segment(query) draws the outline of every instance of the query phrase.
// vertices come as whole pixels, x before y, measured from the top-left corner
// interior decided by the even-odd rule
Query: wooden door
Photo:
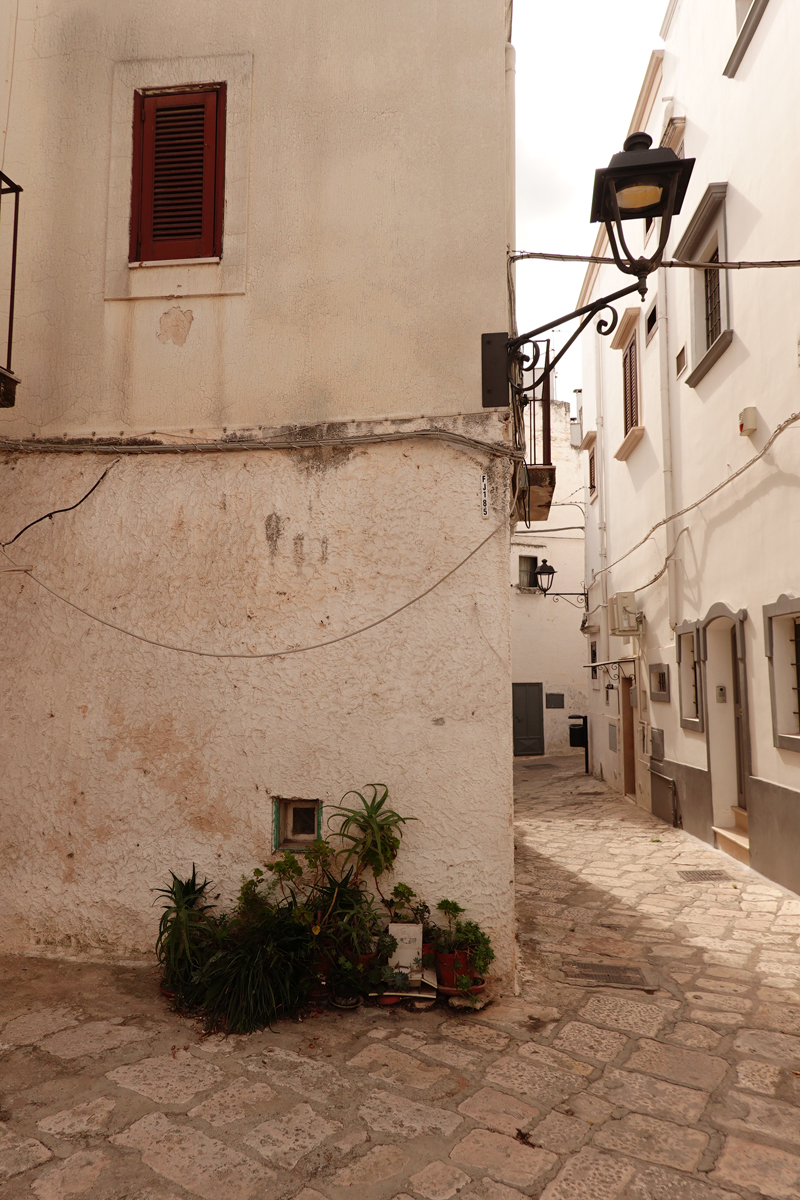
[[[635,740],[633,709],[631,699],[632,679],[622,677],[620,681],[620,696],[622,735],[623,776],[623,794],[635,796],[636,792],[635,761]]]
[[[516,683],[512,685],[513,707],[513,724],[514,756],[544,755],[543,683]]]

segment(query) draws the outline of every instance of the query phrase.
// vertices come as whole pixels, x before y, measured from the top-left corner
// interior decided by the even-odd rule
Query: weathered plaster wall
[[[300,646],[358,628],[424,591],[500,524],[498,534],[444,585],[391,621],[336,646],[280,659],[249,661],[184,655],[138,642],[79,614],[18,573],[2,575],[3,770],[0,785],[0,856],[5,866],[0,932],[5,947],[94,945],[124,952],[152,947],[157,920],[152,889],[194,862],[229,896],[270,849],[271,794],[339,799],[346,789],[373,780],[386,781],[399,812],[419,818],[408,826],[397,874],[434,903],[445,896],[462,901],[496,938],[499,971],[509,978],[513,960],[507,462],[433,442],[407,441],[356,449],[123,456],[91,498],[72,512],[38,524],[8,550],[15,561],[83,608],[153,639],[211,651],[253,652]],[[34,517],[78,500],[110,460],[87,455],[7,454],[0,465],[3,542]],[[507,426],[496,415],[473,419],[487,436],[503,439]],[[491,518],[480,517],[480,472],[490,474]]]
[[[582,589],[584,576],[584,512],[580,452],[570,444],[570,407],[567,402],[553,401],[551,405],[551,452],[556,468],[556,486],[548,519],[544,522],[534,522],[529,529],[519,523],[512,539],[510,563],[512,674],[513,682],[543,682],[545,692],[561,692],[565,698],[564,709],[544,709],[545,753],[558,753],[569,749],[569,712],[584,714],[587,710],[588,671],[584,669],[586,649],[580,627],[583,612],[579,596],[555,601],[519,588],[519,559],[523,554],[545,559],[557,570],[552,590],[577,593]]]
[[[480,334],[506,327],[507,141],[504,0],[407,0],[402,4],[365,5],[361,0],[293,0],[292,4],[198,0],[189,8],[124,0],[67,5],[20,0],[5,171],[25,188],[21,213],[15,367],[22,380],[16,409],[0,412],[0,431],[8,435],[254,425],[353,417],[466,412],[481,408]],[[136,88],[223,81],[229,85],[225,218],[221,264],[127,268],[133,95]],[[192,316],[185,338],[159,337],[175,319],[174,308]]]

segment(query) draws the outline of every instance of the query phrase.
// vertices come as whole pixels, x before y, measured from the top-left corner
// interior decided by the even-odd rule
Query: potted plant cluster
[[[494,956],[489,939],[474,922],[460,920],[464,910],[452,901],[440,901],[437,909],[446,918],[446,927],[430,923],[430,907],[406,884],[397,884],[387,898],[381,890],[381,877],[393,869],[408,818],[391,809],[385,784],[347,793],[328,820],[336,844],[320,838],[302,855],[286,850],[243,879],[236,903],[230,912],[218,912],[209,895],[210,881],[198,881],[196,867],[185,881],[173,872],[171,885],[158,890],[164,905],[156,946],[162,973],[162,989],[178,1007],[202,1014],[208,1028],[241,1033],[264,1027],[310,1003],[330,1002],[342,1008],[356,1008],[366,996],[377,996],[381,1003],[396,1003],[419,984],[424,972],[435,964],[442,991],[474,991],[482,985],[482,977]],[[359,803],[344,804],[352,796]]]

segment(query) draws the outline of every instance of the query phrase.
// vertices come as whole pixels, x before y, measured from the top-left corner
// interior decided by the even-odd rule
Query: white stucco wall
[[[435,904],[443,896],[461,900],[495,937],[500,973],[508,976],[512,965],[511,700],[508,679],[507,517],[509,500],[506,467],[454,448],[411,441],[357,450],[123,457],[85,505],[32,528],[8,553],[72,602],[145,637],[203,650],[253,652],[304,645],[360,628],[426,589],[500,524],[500,532],[452,578],[416,605],[379,627],[332,647],[283,658],[252,661],[185,655],[143,644],[94,622],[42,590],[23,574],[6,574],[2,614],[4,742],[0,835],[6,879],[0,925],[3,948],[36,944],[129,951],[152,947],[157,918],[152,889],[196,862],[231,898],[244,874],[271,852],[271,794],[337,801],[347,789],[376,779],[387,783],[397,811],[419,819],[408,825],[396,874]],[[0,469],[4,541],[34,516],[76,500],[109,462],[90,456],[5,456]],[[491,474],[491,519],[480,517],[480,471]],[[436,513],[419,519],[435,496]]]
[[[583,609],[579,595],[564,599],[547,598],[519,587],[519,556],[536,556],[540,563],[545,557],[556,570],[552,591],[579,593],[584,585],[584,506],[580,452],[570,444],[570,403],[551,401],[551,454],[556,467],[556,485],[548,521],[531,523],[530,529],[519,523],[512,538],[510,563],[512,682],[543,683],[543,693],[563,693],[564,709],[544,709],[545,754],[569,751],[569,714],[587,712],[587,677],[584,667],[586,649],[580,627]]]
[[[413,416],[473,411],[481,407],[480,334],[506,327],[507,144],[504,0],[451,0],[365,7],[359,0],[296,0],[291,5],[197,0],[190,10],[129,0],[46,7],[20,0],[5,171],[25,188],[21,214],[15,368],[23,381],[16,410],[0,413],[0,434],[113,433],[198,426],[269,425],[381,414]],[[222,263],[216,265],[127,269],[133,93],[135,88],[221,81],[230,84]],[[160,337],[162,318],[176,307],[193,315],[185,342]]]
[[[120,441],[121,459],[86,505],[26,533],[12,552],[74,603],[127,629],[184,646],[243,650],[301,645],[364,626],[427,588],[498,526],[497,536],[439,589],[391,621],[337,646],[293,657],[252,662],[182,655],[134,641],[72,610],[20,574],[5,575],[2,654],[7,737],[2,762],[6,891],[0,925],[4,945],[141,950],[152,946],[157,915],[151,889],[194,861],[230,895],[270,847],[270,794],[320,797],[330,805],[350,786],[385,780],[399,811],[420,818],[409,825],[398,875],[430,900],[457,898],[495,937],[498,975],[513,977],[508,458],[434,439],[391,441],[415,428],[450,431],[509,450],[508,414],[482,413],[480,334],[507,326],[506,248],[513,223],[513,54],[505,51],[505,0],[385,5],[198,1],[190,10],[125,1],[48,7],[19,0],[5,171],[22,185],[14,369],[21,379],[15,409],[0,411],[4,540],[36,516],[79,499],[110,458],[42,452],[43,439]],[[126,262],[134,89],[225,81],[229,88],[222,262],[131,269]],[[300,451],[230,450],[232,440],[294,442],[367,437],[375,444]],[[480,472],[490,474],[491,518],[480,516]],[[196,442],[221,445],[218,453],[192,454]],[[181,443],[182,453],[160,454],[163,442]]]
[[[625,653],[622,640],[608,637],[604,594],[633,589],[645,620],[638,680],[646,688],[648,662],[671,664],[671,703],[648,703],[635,716],[664,732],[666,759],[716,774],[714,820],[730,826],[731,785],[710,745],[718,720],[713,688],[727,681],[710,654],[706,682],[710,709],[705,733],[680,728],[674,625],[703,619],[714,604],[745,611],[744,633],[747,680],[746,703],[753,777],[800,791],[799,755],[774,746],[762,609],[783,594],[799,596],[800,505],[795,487],[800,461],[800,438],[794,426],[781,435],[767,455],[699,508],[674,523],[678,540],[670,601],[669,571],[651,584],[671,547],[662,528],[640,549],[610,568],[602,585],[603,566],[617,561],[667,512],[682,509],[731,476],[763,448],[771,431],[797,409],[799,275],[796,270],[731,271],[726,275],[733,341],[704,377],[691,388],[686,381],[702,355],[693,336],[701,278],[681,269],[654,274],[638,323],[643,439],[625,462],[613,458],[623,436],[621,353],[592,330],[584,336],[584,425],[597,430],[601,497],[588,511],[587,561],[600,658]],[[734,78],[722,74],[736,41],[735,4],[712,0],[700,10],[684,1],[676,6],[668,31],[663,66],[644,125],[658,145],[669,119],[685,119],[684,154],[697,160],[681,214],[674,220],[666,255],[670,258],[711,183],[728,183],[725,210],[728,260],[758,260],[800,257],[794,199],[798,182],[797,156],[786,154],[781,130],[795,127],[799,87],[793,54],[800,35],[800,13],[795,6],[770,2]],[[620,757],[607,750],[608,714],[599,688],[593,717],[594,769],[621,787]],[[621,286],[619,273],[606,266],[589,272],[590,294],[597,297]],[[739,436],[738,413],[749,404],[758,407],[758,425],[752,437]],[[660,320],[655,337],[646,345],[643,316],[657,296]],[[637,765],[638,798],[648,801],[648,760],[641,756]],[[688,369],[678,377],[675,356],[686,347]],[[642,245],[642,230],[630,226],[634,252]],[[670,442],[672,458],[672,501],[668,498]]]

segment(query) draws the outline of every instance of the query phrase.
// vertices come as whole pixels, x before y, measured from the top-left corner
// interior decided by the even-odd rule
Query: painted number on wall
[[[488,476],[485,474],[481,474],[481,509],[483,518],[488,518],[489,514],[488,481]]]

